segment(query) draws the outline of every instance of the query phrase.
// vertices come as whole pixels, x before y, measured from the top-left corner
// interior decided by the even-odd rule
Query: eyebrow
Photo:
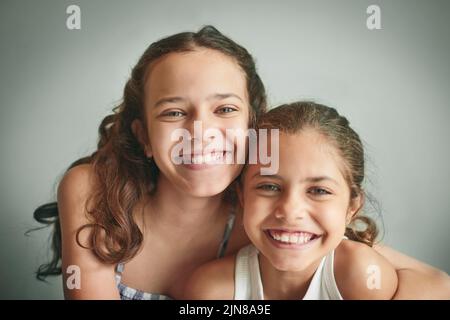
[[[252,179],[258,176],[263,177],[268,177],[279,180],[283,180],[282,177],[276,174],[272,175],[262,175],[260,174],[260,170],[258,170],[252,177],[251,175],[251,179]]]
[[[309,177],[301,180],[301,182],[311,182],[315,183],[320,182],[326,180],[324,181],[329,181],[335,183],[333,184],[339,185],[339,183],[334,179],[330,177],[326,176],[318,176],[316,177]]]
[[[168,96],[170,97],[165,97],[160,99],[154,104],[154,108],[156,108],[166,103],[176,103],[185,101],[185,99],[181,97],[175,96]]]
[[[226,99],[232,97],[236,98],[243,102],[242,98],[237,95],[238,94],[230,93],[215,93],[217,94],[213,94],[207,97],[207,100],[221,100]]]
[[[182,97],[176,96],[168,96],[170,97],[165,97],[160,99],[154,104],[154,108],[156,108],[166,103],[177,103],[186,101],[186,99]],[[232,93],[214,93],[216,94],[209,95],[206,100],[223,100],[231,97],[236,98],[242,102],[243,102],[243,99],[236,94]]]

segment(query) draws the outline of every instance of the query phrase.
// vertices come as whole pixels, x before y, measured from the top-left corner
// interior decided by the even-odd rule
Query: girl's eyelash
[[[230,113],[234,111],[236,111],[238,110],[234,107],[230,105],[225,105],[218,108],[219,109],[215,112],[222,113]],[[230,111],[228,112],[223,112],[224,109],[228,109]]]
[[[280,191],[280,187],[276,185],[272,184],[262,184],[257,186],[257,189],[264,191],[275,192]]]
[[[311,193],[315,195],[328,195],[332,193],[327,190],[323,188],[319,187],[313,187],[308,190],[308,193]]]
[[[164,112],[160,115],[164,116],[179,117],[180,115],[182,116],[185,114],[181,111],[177,110],[172,110],[174,111],[170,111]]]

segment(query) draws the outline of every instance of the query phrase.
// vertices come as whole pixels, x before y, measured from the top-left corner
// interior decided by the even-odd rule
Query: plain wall
[[[62,298],[61,277],[44,284],[34,279],[34,270],[47,258],[49,230],[35,232],[29,237],[23,236],[26,230],[37,225],[32,218],[33,210],[39,205],[54,199],[57,181],[71,162],[94,151],[99,123],[121,99],[123,87],[132,67],[149,44],[165,36],[183,31],[196,31],[205,24],[212,24],[246,48],[254,55],[272,105],[303,99],[311,99],[335,107],[348,118],[365,142],[370,161],[368,165],[369,190],[380,202],[385,228],[384,243],[450,273],[449,234],[450,200],[448,184],[450,180],[450,127],[447,123],[450,119],[450,41],[448,35],[450,16],[450,1],[331,1],[105,1],[33,1],[1,0],[0,5],[1,74],[0,99],[1,190],[0,195],[0,298],[21,298],[25,299]],[[81,30],[67,30],[66,25],[66,6],[77,3],[81,9]],[[367,8],[371,3],[381,6],[381,30],[367,30]]]

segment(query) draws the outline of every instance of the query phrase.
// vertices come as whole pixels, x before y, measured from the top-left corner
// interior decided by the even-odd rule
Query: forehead
[[[200,96],[215,93],[234,93],[240,96],[243,100],[247,99],[246,80],[245,74],[242,69],[234,59],[216,50],[202,48],[198,48],[193,51],[177,53],[171,53],[154,62],[150,67],[145,87],[146,95],[149,99],[167,95],[187,95]]]
[[[286,164],[292,163],[303,167],[307,165],[312,166],[317,163],[317,167],[328,167],[328,164],[336,162],[337,154],[336,150],[327,137],[321,134],[317,130],[311,129],[305,129],[295,134],[288,134],[280,131],[279,140],[279,147],[280,161]]]
[[[329,176],[335,179],[344,179],[342,161],[342,159],[334,145],[330,142],[328,138],[313,129],[305,129],[295,134],[289,134],[282,132],[279,133],[279,138],[278,142],[279,148],[279,164],[278,175],[284,178],[299,180],[309,177]],[[247,172],[249,177],[255,174],[262,168],[260,164],[248,165]],[[269,155],[277,150],[271,145],[269,145]],[[269,143],[272,139],[268,139]]]

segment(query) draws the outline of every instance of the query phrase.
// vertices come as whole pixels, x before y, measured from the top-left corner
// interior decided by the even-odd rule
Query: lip
[[[308,248],[315,244],[318,240],[322,238],[322,235],[320,235],[310,232],[307,233],[315,234],[315,238],[306,243],[302,244],[283,243],[283,242],[273,239],[269,233],[269,230],[274,230],[278,231],[291,232],[291,233],[295,232],[308,232],[306,231],[302,230],[282,229],[278,228],[276,229],[267,229],[263,231],[265,235],[271,244],[277,248],[282,249],[288,249],[303,250]]]
[[[302,229],[284,228],[265,228],[264,231],[268,231],[271,230],[277,232],[297,233],[307,233],[312,234],[316,236],[321,236],[318,234],[317,233]]]
[[[184,164],[180,165],[188,169],[195,171],[203,170],[207,169],[211,169],[211,168],[219,166],[221,164]]]

